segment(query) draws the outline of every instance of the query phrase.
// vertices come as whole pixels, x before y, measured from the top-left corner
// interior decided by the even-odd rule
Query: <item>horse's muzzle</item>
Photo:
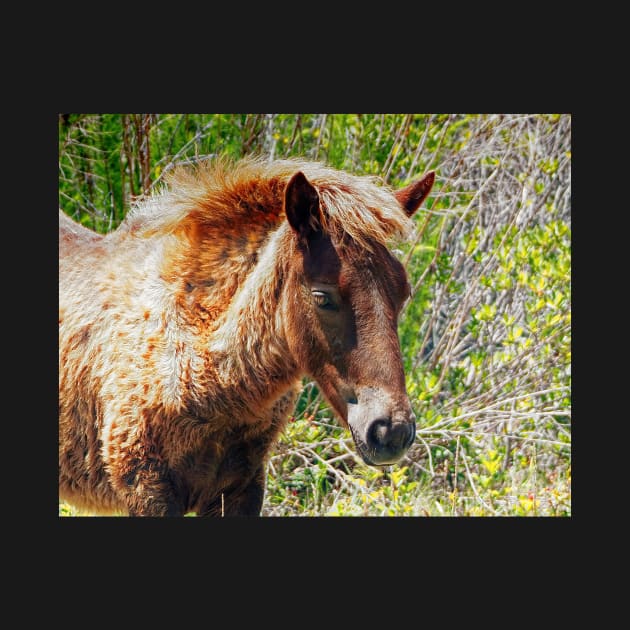
[[[368,426],[366,443],[371,462],[367,462],[376,465],[385,465],[397,462],[407,451],[415,439],[416,428],[415,415],[412,420],[401,422],[393,422],[389,419],[377,419]]]
[[[362,404],[360,395],[358,404],[348,405],[348,423],[358,451],[364,461],[370,465],[387,465],[396,463],[403,457],[413,443],[416,435],[416,419],[415,415],[408,406],[408,400],[404,410],[391,411],[382,396],[370,394]]]

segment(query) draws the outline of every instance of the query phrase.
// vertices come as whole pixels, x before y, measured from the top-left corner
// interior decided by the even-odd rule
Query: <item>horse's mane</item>
[[[298,171],[302,171],[319,192],[325,229],[340,242],[346,234],[359,245],[370,248],[370,241],[385,244],[393,238],[403,238],[408,235],[413,225],[387,186],[376,176],[357,176],[326,166],[322,163],[295,158],[269,161],[259,157],[249,157],[237,161],[221,158],[174,167],[165,177],[165,184],[157,193],[138,202],[128,214],[120,228],[145,236],[172,232],[184,222],[193,221],[220,232],[221,228],[229,226],[232,230],[240,224],[249,229],[254,223],[269,228],[277,225],[284,219],[283,194],[287,180]]]

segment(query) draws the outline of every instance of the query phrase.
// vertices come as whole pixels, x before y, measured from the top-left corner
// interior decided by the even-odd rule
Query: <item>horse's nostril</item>
[[[368,442],[373,446],[377,448],[387,445],[388,441],[389,427],[391,426],[391,422],[387,420],[377,420],[372,423],[368,436]]]
[[[370,427],[368,434],[368,444],[373,448],[377,450],[387,450],[393,453],[405,450],[410,446],[415,437],[415,423],[403,422],[396,422],[392,423],[389,419],[379,419],[374,421]]]

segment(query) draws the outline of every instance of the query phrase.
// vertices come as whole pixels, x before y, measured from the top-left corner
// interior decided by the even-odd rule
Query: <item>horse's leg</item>
[[[217,497],[203,505],[198,506],[197,515],[201,517],[244,516],[260,516],[265,490],[265,480],[266,474],[264,465],[261,465],[247,484],[234,486],[226,489]]]
[[[261,511],[264,497],[266,472],[265,467],[261,465],[257,470],[248,485],[247,485],[232,496],[228,495],[224,501],[224,514],[227,516],[259,516]]]
[[[252,457],[254,461],[259,460],[259,465],[255,467],[255,471],[248,484],[239,488],[234,494],[223,501],[223,514],[228,515],[259,516],[261,511],[265,492],[266,478],[266,459],[269,449],[276,439],[279,433],[286,424],[289,412],[295,403],[297,396],[297,387],[293,387],[277,401],[271,410],[271,427],[263,438],[254,448],[257,454]]]
[[[288,413],[294,404],[297,396],[297,385],[281,397],[271,409],[267,429],[254,438],[250,438],[239,446],[238,455],[241,461],[247,461],[247,472],[243,475],[247,480],[243,483],[228,487],[219,497],[199,506],[197,510],[198,516],[259,516],[261,511],[265,492],[267,456],[271,447],[281,430],[286,425]]]
[[[166,465],[156,460],[144,459],[143,461],[126,465],[123,470],[118,470],[112,475],[114,483],[113,484],[127,509],[129,516],[183,516],[184,511],[182,503],[177,497]]]

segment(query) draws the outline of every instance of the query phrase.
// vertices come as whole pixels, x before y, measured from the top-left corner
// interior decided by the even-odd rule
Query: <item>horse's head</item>
[[[323,393],[351,432],[359,453],[367,464],[384,465],[397,462],[414,441],[416,420],[407,395],[397,328],[397,320],[403,304],[410,294],[410,287],[404,267],[381,243],[373,239],[367,249],[346,235],[341,239],[327,229],[327,219],[321,208],[319,194],[302,172],[298,172],[287,183],[284,202],[287,219],[291,227],[295,246],[293,262],[284,297],[286,309],[286,330],[291,352],[302,369],[316,380]],[[432,171],[416,182],[396,192],[395,196],[406,215],[411,216],[430,192],[434,179]]]

